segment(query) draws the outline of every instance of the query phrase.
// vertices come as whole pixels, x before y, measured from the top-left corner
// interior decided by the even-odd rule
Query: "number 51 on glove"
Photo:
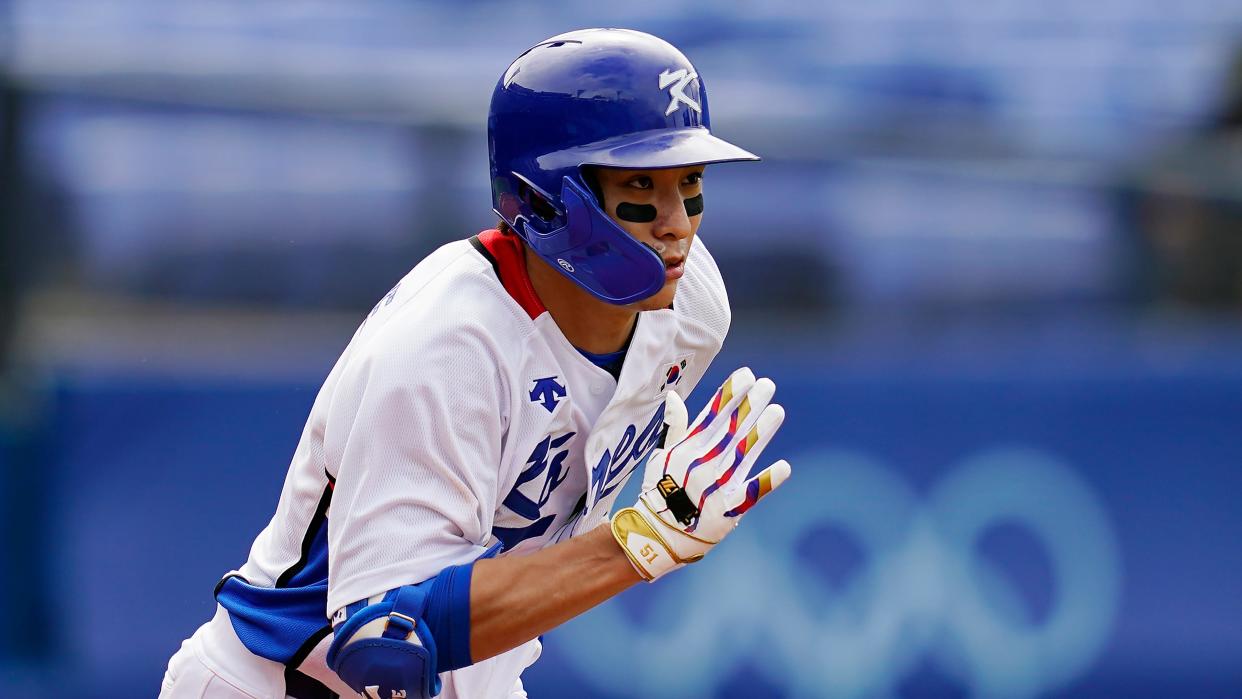
[[[676,568],[698,560],[731,531],[749,509],[788,478],[792,469],[784,459],[776,462],[753,477],[748,478],[753,465],[784,420],[784,409],[772,401],[776,385],[767,378],[757,380],[749,368],[740,368],[727,379],[691,425],[681,396],[671,391],[666,396],[665,419],[667,430],[663,447],[654,451],[647,462],[639,502],[614,514],[611,524],[614,536],[644,579],[651,581]]]

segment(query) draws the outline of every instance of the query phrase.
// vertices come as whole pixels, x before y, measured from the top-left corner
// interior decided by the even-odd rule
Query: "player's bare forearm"
[[[559,625],[601,603],[642,580],[617,543],[608,527],[603,525],[581,536],[557,544],[528,555],[479,560],[475,565],[471,585],[471,657],[477,662],[509,650]]]

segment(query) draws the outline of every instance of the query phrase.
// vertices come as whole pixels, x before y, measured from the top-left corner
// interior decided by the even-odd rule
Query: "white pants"
[[[252,654],[239,640],[224,609],[218,606],[215,617],[196,631],[170,659],[158,699],[285,699],[285,666]],[[441,675],[442,690],[436,699],[527,699],[519,674],[537,659],[543,649],[537,639],[502,654],[468,667]],[[326,666],[325,657],[332,638],[329,634],[315,649],[298,669],[326,685],[342,697],[359,697]]]

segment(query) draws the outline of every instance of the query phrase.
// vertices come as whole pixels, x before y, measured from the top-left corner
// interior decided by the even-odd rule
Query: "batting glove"
[[[671,391],[666,395],[665,420],[667,427],[663,447],[654,451],[646,466],[639,502],[614,514],[611,523],[613,534],[642,577],[648,582],[700,558],[737,526],[745,512],[789,477],[792,467],[781,459],[750,479],[746,476],[783,421],[785,412],[780,405],[770,404],[776,385],[767,378],[757,380],[748,367],[735,371],[716,393],[691,426],[687,424],[687,410],[680,396]]]

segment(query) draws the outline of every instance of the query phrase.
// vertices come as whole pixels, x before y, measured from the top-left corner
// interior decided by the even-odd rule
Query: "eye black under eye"
[[[702,214],[704,209],[704,201],[703,196],[701,193],[693,197],[684,200],[684,205],[687,215],[692,217]]]
[[[621,202],[616,208],[616,215],[622,220],[638,223],[648,223],[655,220],[657,216],[657,208],[648,204],[637,204],[626,202]]]

